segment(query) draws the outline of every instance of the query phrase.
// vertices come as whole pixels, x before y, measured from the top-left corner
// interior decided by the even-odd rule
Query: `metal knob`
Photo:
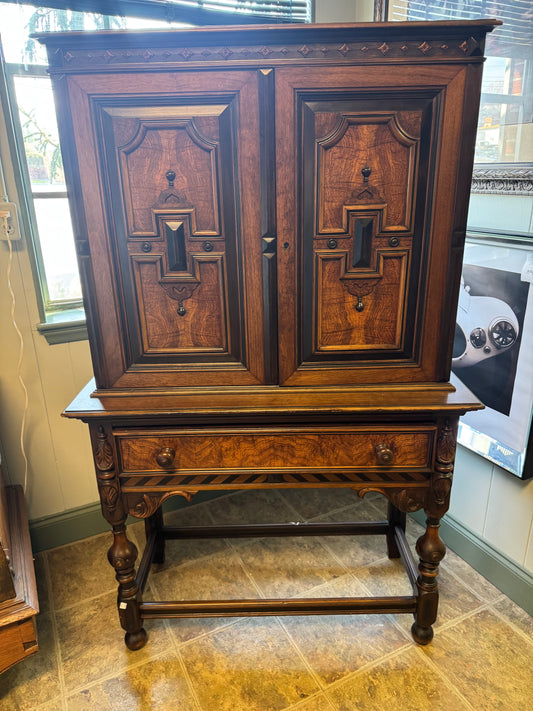
[[[372,172],[372,169],[367,165],[365,165],[361,171],[363,178],[363,182],[367,183]]]
[[[375,445],[375,449],[377,460],[380,465],[388,465],[392,464],[394,456],[392,451],[389,446],[383,443]]]
[[[175,450],[169,447],[164,447],[166,448],[161,449],[156,456],[156,461],[159,466],[167,468],[172,466],[174,462],[175,454]]]

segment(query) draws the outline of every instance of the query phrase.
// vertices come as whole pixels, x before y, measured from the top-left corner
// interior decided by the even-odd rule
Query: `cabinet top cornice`
[[[216,27],[170,30],[43,33],[34,36],[48,46],[50,69],[53,73],[147,69],[157,69],[195,64],[224,65],[274,65],[281,62],[362,63],[379,61],[446,61],[455,60],[482,61],[485,35],[501,23],[498,19],[483,20],[444,22],[403,22],[347,24],[293,24]]]

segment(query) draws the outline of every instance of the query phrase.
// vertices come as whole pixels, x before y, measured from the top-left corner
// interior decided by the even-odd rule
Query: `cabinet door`
[[[285,246],[279,252],[281,381],[285,384],[335,384],[439,380],[439,339],[442,333],[446,279],[454,220],[453,177],[457,171],[461,120],[456,118],[462,104],[464,68],[456,67],[354,67],[279,71],[276,76],[279,210],[278,217],[279,242]],[[286,156],[294,156],[295,171],[285,169]]]
[[[154,387],[257,383],[263,380],[261,257],[259,161],[259,124],[256,72],[229,71],[80,76],[70,79],[69,86],[83,213],[78,220],[82,233],[77,240],[85,275],[85,291],[91,313],[97,382],[100,387]],[[83,256],[90,251],[90,263]]]

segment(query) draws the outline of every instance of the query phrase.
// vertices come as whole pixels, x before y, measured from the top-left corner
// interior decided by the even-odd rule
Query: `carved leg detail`
[[[387,533],[387,550],[389,558],[400,558],[400,552],[397,545],[395,537],[395,529],[398,525],[405,533],[406,523],[406,514],[398,509],[390,502],[388,504],[388,512],[387,517],[389,525],[389,529]]]
[[[91,429],[97,480],[103,514],[106,520],[111,524],[114,538],[113,543],[108,552],[108,559],[115,570],[118,583],[118,607],[121,626],[126,631],[125,642],[129,649],[134,650],[141,648],[145,644],[147,636],[142,624],[139,607],[141,600],[141,592],[136,585],[135,566],[137,550],[134,544],[127,538],[125,524],[127,513],[123,504],[120,488],[120,483],[116,467],[116,455],[112,434],[102,424]]]
[[[139,611],[140,595],[135,578],[135,563],[137,556],[136,546],[127,538],[125,524],[113,525],[114,541],[108,552],[109,561],[116,571],[116,578],[119,584],[117,601],[121,626],[126,631],[125,642],[128,648],[132,650],[137,650],[145,644],[147,637],[146,633],[142,626],[142,622]]]
[[[165,540],[161,533],[163,525],[163,516],[161,508],[158,508],[155,513],[145,520],[145,528],[146,540],[148,541],[149,537],[154,533],[156,534],[156,545],[153,560],[154,563],[159,564],[163,564],[165,559]]]
[[[432,626],[437,617],[438,599],[438,586],[437,579],[439,564],[445,554],[446,549],[444,544],[441,540],[438,533],[440,520],[435,518],[426,518],[426,531],[417,541],[416,550],[420,558],[419,563],[419,575],[417,580],[418,592],[417,608],[415,614],[415,621],[411,629],[413,637],[418,644],[428,644],[434,636]]]

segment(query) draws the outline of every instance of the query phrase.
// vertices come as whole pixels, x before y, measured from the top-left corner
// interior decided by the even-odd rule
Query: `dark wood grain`
[[[109,557],[118,581],[119,615],[129,649],[138,649],[146,642],[144,619],[184,616],[377,613],[413,613],[413,636],[420,645],[431,641],[438,604],[437,569],[445,551],[437,529],[449,505],[459,416],[482,406],[462,384],[449,381],[451,345],[460,274],[485,35],[498,24],[497,20],[448,23],[391,23],[184,30],[140,33],[65,34],[45,37],[59,103],[60,127],[85,296],[95,378],[63,414],[89,422],[102,510],[114,533]],[[381,534],[389,557],[401,559],[414,590],[410,596],[329,599],[143,602],[142,595],[152,563],[164,561],[165,540],[197,537]],[[297,531],[290,525],[165,528],[161,504],[175,495],[190,500],[202,490],[345,487],[363,497],[376,492],[388,499],[387,521],[304,525]],[[424,509],[427,527],[417,544],[418,565],[405,538],[406,513]],[[136,573],[137,551],[124,526],[128,513],[146,521],[147,544]]]

